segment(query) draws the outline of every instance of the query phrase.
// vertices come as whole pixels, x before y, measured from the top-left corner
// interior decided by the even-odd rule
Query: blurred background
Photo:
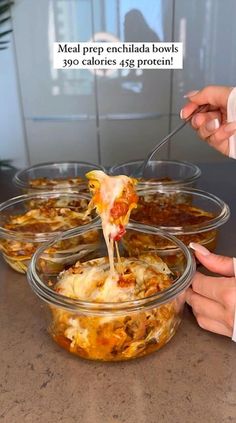
[[[100,163],[107,166],[132,159],[142,158],[155,143],[178,123],[179,112],[184,102],[183,95],[190,90],[198,89],[208,84],[235,85],[236,71],[236,29],[235,24],[236,0],[81,0],[15,0],[11,7],[9,20],[4,20],[6,14],[0,18],[0,33],[12,28],[12,32],[0,38],[0,159],[11,159],[13,165],[19,168],[44,161],[73,160]],[[184,70],[119,70],[110,72],[82,70],[53,70],[52,65],[52,42],[88,41],[94,38],[100,41],[108,41],[114,36],[121,41],[147,41],[182,41],[184,45]],[[184,129],[158,157],[198,162],[223,161],[224,157],[197,139],[190,127]],[[4,1],[0,0],[0,9]]]

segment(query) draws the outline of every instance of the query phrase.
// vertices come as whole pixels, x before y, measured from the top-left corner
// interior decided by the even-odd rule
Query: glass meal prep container
[[[79,260],[76,253],[61,255],[61,269],[54,269],[54,261],[57,256],[57,240],[52,243],[40,247],[33,256],[28,272],[28,280],[32,289],[45,305],[49,333],[55,342],[69,352],[83,358],[92,360],[113,361],[127,360],[146,355],[161,348],[174,336],[181,321],[182,312],[185,300],[185,292],[190,283],[195,270],[195,261],[189,249],[179,240],[163,231],[143,225],[135,224],[127,224],[127,235],[130,231],[140,234],[150,234],[155,237],[167,240],[169,244],[180,250],[184,258],[180,265],[168,268],[165,262],[165,251],[161,251],[162,256],[160,259],[158,250],[153,250],[151,254],[141,254],[135,257],[128,257],[121,243],[120,247],[120,269],[118,279],[109,277],[109,266],[107,256],[107,250],[100,225],[68,231],[61,236],[60,241],[87,235],[97,230],[99,234],[99,242],[88,250],[80,251]],[[114,262],[118,268],[118,259]]]
[[[158,186],[181,186],[194,187],[201,174],[199,167],[194,164],[182,161],[166,160],[151,160],[145,169],[145,178],[140,176],[140,180],[135,172],[135,175],[139,180],[138,186],[141,188],[145,188],[148,181],[148,184],[152,183]],[[109,169],[109,173],[112,175],[118,175],[123,174],[128,176],[132,176],[137,169],[139,169],[143,162],[142,160],[137,160],[115,165]]]
[[[14,185],[23,190],[24,193],[31,193],[54,190],[67,190],[87,192],[87,180],[85,176],[86,173],[92,170],[100,170],[104,171],[103,167],[99,165],[91,163],[70,161],[71,162],[41,163],[25,169],[18,171],[13,178]]]
[[[37,248],[44,242],[48,241],[69,229],[86,225],[90,225],[98,221],[98,217],[88,216],[86,214],[90,197],[77,193],[59,191],[59,192],[54,191],[37,194],[27,194],[13,198],[1,204],[0,205],[0,249],[6,262],[15,270],[21,273],[25,273],[32,256]],[[68,252],[73,251],[76,246],[76,238],[67,241],[65,240],[58,244],[58,255],[65,250]],[[90,244],[96,241],[96,237],[92,238],[87,237],[84,241],[84,244]]]
[[[214,195],[204,191],[190,188],[178,187],[180,188],[162,188],[149,185],[149,188],[142,190],[138,190],[139,199],[137,208],[132,211],[130,220],[134,222],[154,226],[160,228],[177,237],[187,246],[191,242],[200,243],[211,251],[215,250],[217,241],[218,229],[229,219],[230,213],[229,207],[220,199]],[[162,240],[157,245],[155,240],[152,235],[134,234],[130,233],[125,235],[123,241],[125,247],[131,255],[136,254],[141,250],[151,250],[155,248],[163,249],[169,252],[169,262],[176,259],[176,251],[167,242]]]

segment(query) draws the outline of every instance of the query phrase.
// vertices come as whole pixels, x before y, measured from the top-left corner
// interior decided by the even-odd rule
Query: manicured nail
[[[236,122],[232,122],[228,124],[227,124],[224,129],[225,132],[230,132],[228,133],[236,131]]]
[[[204,256],[207,256],[211,254],[209,250],[203,246],[199,244],[192,242],[189,245],[189,247],[200,254]]]
[[[212,132],[210,131],[214,131],[218,129],[219,129],[220,125],[220,123],[218,119],[216,118],[212,120],[207,122],[205,126],[207,130],[207,131]]]
[[[180,118],[183,119],[184,119],[184,111],[182,108],[180,111]]]
[[[199,90],[194,90],[192,91],[191,91],[187,93],[182,97],[187,98],[188,98],[193,96],[199,92]]]

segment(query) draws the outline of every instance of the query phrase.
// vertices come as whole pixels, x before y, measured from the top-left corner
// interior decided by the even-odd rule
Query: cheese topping
[[[56,291],[70,298],[79,299],[85,301],[100,302],[120,302],[133,300],[145,297],[151,295],[168,287],[172,282],[172,278],[171,273],[167,265],[158,257],[149,253],[141,256],[137,259],[133,258],[122,258],[123,274],[118,276],[118,280],[115,284],[111,277],[109,269],[109,264],[107,258],[100,258],[82,263],[78,262],[71,268],[61,273],[56,286]]]
[[[88,209],[96,208],[97,212],[100,216],[102,221],[102,227],[105,240],[107,247],[111,274],[111,278],[116,280],[117,276],[114,265],[114,241],[119,241],[125,232],[125,227],[128,223],[131,211],[137,206],[138,197],[135,192],[134,187],[137,182],[136,180],[124,175],[114,176],[108,176],[102,171],[92,171],[86,174],[86,176],[89,180],[89,187],[93,196]]]
[[[34,200],[29,201],[29,205],[30,209],[24,213],[10,216],[3,226],[6,229],[23,233],[28,232],[36,234],[46,232],[51,232],[65,230],[87,223],[91,220],[89,216],[86,215],[86,212],[88,201],[84,199],[78,201],[76,200],[69,201],[68,199],[49,199],[44,201],[38,202]]]

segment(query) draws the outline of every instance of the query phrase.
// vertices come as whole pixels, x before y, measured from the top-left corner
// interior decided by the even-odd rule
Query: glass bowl
[[[85,216],[89,200],[88,196],[77,193],[58,191],[40,193],[38,194],[27,194],[13,198],[5,202],[0,205],[0,249],[6,262],[15,270],[21,273],[25,273],[31,258],[37,247],[61,234],[64,231],[76,227],[86,225],[90,225],[98,221],[97,217]],[[65,249],[72,252],[75,247],[72,243],[77,241],[74,238],[73,242],[62,242],[58,247],[59,253]],[[94,240],[89,240],[88,243],[94,242]]]
[[[169,185],[174,186],[180,186],[194,187],[201,174],[201,171],[197,165],[191,163],[171,160],[154,160],[149,162],[149,163],[145,170],[145,179],[139,180],[138,187],[145,188],[148,181],[148,184],[153,183],[157,186]],[[116,165],[110,168],[109,172],[111,175],[115,175],[124,174],[128,176],[132,176],[136,170],[141,166],[143,160],[137,160]]]
[[[101,266],[103,273],[109,268],[108,261],[102,258],[108,256],[100,225],[96,225],[92,228],[82,228],[78,230],[72,230],[62,235],[60,240],[66,240],[76,237],[83,236],[97,230],[99,234],[99,241],[93,248],[80,254],[79,261],[77,254],[64,253],[64,264],[60,272],[50,267],[57,255],[53,251],[58,241],[40,247],[33,256],[28,272],[28,279],[30,286],[45,305],[49,332],[54,341],[69,352],[81,357],[92,360],[113,361],[127,360],[146,355],[161,348],[174,336],[181,321],[182,312],[185,300],[185,292],[191,282],[192,277],[195,271],[195,261],[189,249],[180,241],[174,237],[158,229],[138,224],[128,224],[126,233],[151,234],[155,237],[165,240],[180,250],[184,258],[180,265],[168,269],[165,263],[165,255],[162,249],[162,261],[159,257],[157,249],[150,254],[128,257],[121,243],[120,253],[123,272],[116,284],[110,277],[103,286],[100,278],[96,278],[97,266]],[[139,292],[139,298],[133,297],[129,292],[129,285],[121,283],[127,274],[127,261],[130,266],[140,265],[139,269],[145,269],[143,274],[148,275],[148,289],[155,287],[154,290],[142,292],[143,285],[136,282],[135,287]],[[154,262],[159,265],[156,276],[152,279]],[[166,283],[162,280],[164,269],[168,272]],[[159,289],[161,281],[165,284]],[[76,274],[79,275],[76,283]]]
[[[134,222],[149,225],[157,227],[177,237],[187,246],[191,242],[196,242],[203,245],[211,251],[215,250],[217,240],[218,228],[228,221],[230,215],[230,211],[228,206],[220,199],[214,195],[197,189],[180,187],[178,188],[162,188],[150,184],[148,189],[138,191],[139,198],[138,207],[131,212],[131,220]],[[169,251],[169,258],[175,260],[175,255],[172,247],[168,246],[166,242],[161,245],[156,246],[156,240],[152,240],[152,236],[144,237],[141,234],[136,237],[130,237],[126,233],[124,240],[125,246],[131,254],[144,249],[151,250],[154,248],[162,248]]]
[[[41,163],[28,168],[18,171],[13,178],[13,183],[25,193],[30,193],[55,190],[67,190],[87,192],[87,180],[85,176],[86,173],[95,169],[104,171],[103,167],[96,164],[84,162],[77,162],[69,161],[71,162]]]

